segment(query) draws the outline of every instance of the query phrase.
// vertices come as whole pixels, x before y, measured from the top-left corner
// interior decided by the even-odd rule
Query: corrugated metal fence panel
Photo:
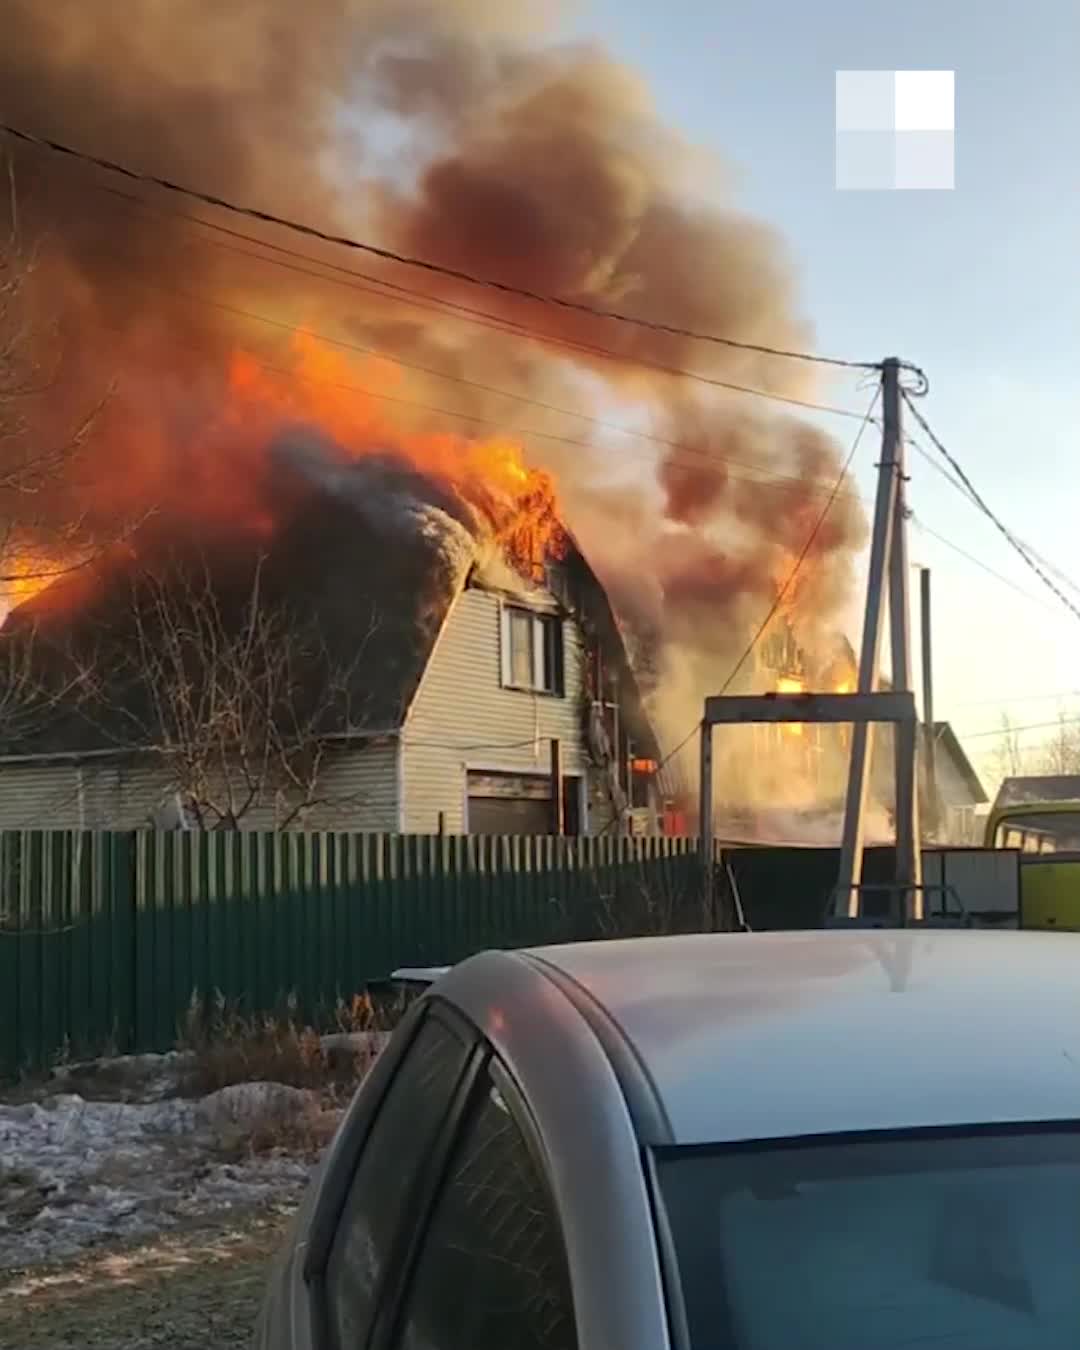
[[[942,880],[952,891],[964,909],[975,916],[988,916],[1018,918],[1020,909],[1020,874],[1021,854],[1016,850],[956,849],[941,850]],[[955,909],[955,900],[950,898],[950,904]]]
[[[398,966],[450,964],[482,949],[701,927],[701,872],[695,839],[420,836],[338,833],[13,831],[0,834],[0,1074],[48,1064],[60,1055],[161,1050],[174,1046],[191,1001],[220,996],[244,1012],[271,1011],[290,999],[307,1018],[328,1017],[336,999],[349,997]]]
[[[43,1064],[63,1053],[132,1049],[133,1018],[133,919],[130,886],[131,873],[131,836],[76,832],[13,831],[0,833],[0,1072],[11,1073],[24,1063]]]

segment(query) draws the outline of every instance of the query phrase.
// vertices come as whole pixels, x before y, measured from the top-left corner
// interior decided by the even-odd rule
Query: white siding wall
[[[0,829],[135,829],[146,825],[149,813],[167,794],[168,782],[163,772],[148,765],[129,764],[124,766],[88,760],[80,765],[68,762],[0,764]]]
[[[167,771],[148,763],[118,764],[87,760],[80,766],[70,763],[0,764],[0,829],[71,828],[128,830],[148,827],[153,813],[171,792]],[[303,823],[304,828],[392,831],[398,830],[397,743],[381,743],[334,753],[323,773],[319,791],[327,800],[313,809]],[[247,829],[275,829],[279,817],[273,801],[259,804],[242,817],[241,826]]]
[[[407,833],[435,833],[442,812],[447,833],[462,833],[465,828],[466,773],[469,768],[545,774],[550,768],[550,738],[561,739],[564,773],[581,773],[586,766],[581,719],[582,679],[582,640],[576,624],[569,620],[564,623],[565,696],[557,697],[504,688],[501,681],[501,603],[498,597],[480,589],[467,589],[460,594],[448,617],[424,675],[404,729],[403,768],[404,828]]]
[[[329,758],[320,778],[318,792],[325,800],[312,809],[302,822],[297,822],[294,828],[380,832],[396,832],[399,828],[397,781],[398,746],[396,741],[343,750]],[[274,828],[273,809],[269,806],[262,811],[266,819],[259,822],[258,828]]]

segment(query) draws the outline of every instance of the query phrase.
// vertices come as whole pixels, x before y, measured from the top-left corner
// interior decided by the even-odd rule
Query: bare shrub
[[[245,1014],[217,992],[208,1003],[197,991],[192,995],[179,1037],[178,1049],[187,1054],[187,1066],[181,1078],[181,1091],[188,1096],[204,1096],[235,1084],[260,1082],[282,1084],[315,1092],[328,1106],[345,1103],[366,1074],[398,1016],[398,1005],[378,1006],[366,992],[337,1002],[332,1016],[336,1032],[324,1035],[298,1017],[296,999],[291,997],[280,1013]]]

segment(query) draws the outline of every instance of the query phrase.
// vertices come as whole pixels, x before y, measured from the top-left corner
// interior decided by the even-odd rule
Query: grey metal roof
[[[708,935],[605,942],[541,949],[532,954],[570,975],[608,1010],[656,1086],[678,1142],[699,1143],[853,1130],[1080,1118],[1080,934],[882,931]]]
[[[1067,801],[1080,800],[1080,775],[1047,775],[1043,776],[1012,776],[1004,779],[993,804],[993,810],[1001,807],[1036,802]]]

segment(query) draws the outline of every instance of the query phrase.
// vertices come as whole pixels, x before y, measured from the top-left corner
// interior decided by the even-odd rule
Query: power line
[[[700,723],[695,723],[683,739],[660,761],[652,777],[656,778],[690,741],[699,730]]]
[[[746,461],[715,454],[699,447],[597,418],[578,410],[565,408],[395,357],[374,348],[304,329],[305,333],[320,342],[364,354],[376,356],[407,368],[585,422],[695,457],[705,464],[734,466],[751,470],[755,477],[735,472],[727,473],[730,478],[766,487],[783,488],[790,484],[815,493],[830,493],[830,487],[822,480],[801,478]],[[593,442],[532,428],[509,428],[500,420],[456,409],[449,409],[343,381],[330,380],[276,365],[250,352],[244,354],[261,368],[281,378],[311,383],[483,426],[488,426],[521,439],[535,438],[585,449],[597,449]],[[141,280],[137,284],[163,290],[182,299],[256,321],[289,333],[297,332],[294,325],[206,297],[194,295]],[[862,497],[854,493],[843,493],[838,496],[866,504]],[[102,323],[101,327],[122,334],[123,328]],[[185,345],[201,349],[185,340]]]
[[[750,656],[775,616],[794,582],[825,521],[851,465],[867,426],[871,424],[871,415],[880,395],[880,386],[875,392],[837,479],[831,495],[814,525],[800,554],[765,617],[719,691],[721,696],[727,692]],[[698,731],[701,723],[696,723],[679,743],[658,765],[654,778],[679,753]]]
[[[925,433],[959,478],[966,493],[978,508],[994,525],[1026,564],[1057,597],[1076,618],[1080,619],[1080,609],[1064,593],[1027,551],[1019,541],[990,508],[978,492],[959,463],[938,438],[920,412],[907,391],[903,391],[904,400]]]
[[[1054,721],[1029,724],[1019,726],[1003,725],[993,729],[989,729],[960,735],[962,740],[978,739],[992,736],[1009,735],[1016,733],[1055,728],[1064,725],[1072,725],[1080,723],[1080,718],[1060,718]]]
[[[964,485],[956,478],[913,437],[905,433],[905,442],[914,449],[933,471],[941,477],[967,500],[974,503],[975,499]]]
[[[409,747],[418,748],[473,752],[483,750],[487,751],[517,749],[536,745],[539,742],[549,740],[550,737],[534,736],[526,739],[509,742],[502,742],[463,744],[412,739],[406,736],[405,742]]]
[[[1016,695],[1000,695],[995,697],[957,702],[950,700],[950,706],[956,708],[985,707],[993,705],[999,706],[1010,704],[1053,701],[1080,698],[1080,689],[1069,690],[1047,693]]]
[[[1044,556],[1039,553],[1031,544],[1017,536],[1018,541],[1028,553],[1060,581],[1071,588],[1075,592],[1080,593],[1080,586]]]
[[[766,616],[719,691],[720,695],[725,694],[747,661],[782,604],[795,580],[833,505],[853,460],[880,394],[880,387],[872,399],[828,500],[809,535],[804,546]]]
[[[366,253],[384,260],[434,273],[458,281],[518,296],[531,301],[670,335],[775,357],[845,368],[878,369],[880,363],[854,361],[783,349],[689,329],[540,292],[398,252],[344,235],[328,232],[311,225],[248,206],[240,205],[220,196],[191,188],[169,179],[141,172],[109,159],[78,150],[66,144],[0,122],[0,130],[20,141],[120,175],[132,181],[151,184],[175,194],[331,244]]]
[[[1040,598],[1033,595],[1003,574],[998,572],[980,559],[967,551],[946,536],[926,525],[919,517],[912,513],[910,517],[912,523],[923,533],[931,537],[990,576],[1040,608],[1056,616],[1060,614],[1056,608],[1052,609]]]
[[[708,376],[695,371],[612,350],[597,344],[553,335],[492,313],[467,306],[323,260],[229,228],[186,212],[153,208],[139,198],[111,189],[100,189],[154,215],[185,221],[253,244],[340,274],[335,276],[211,239],[204,241],[211,246],[336,285],[430,312],[445,312],[481,326],[570,351],[699,383],[714,388],[755,396],[781,404],[860,421],[863,415],[855,410]],[[136,280],[136,284],[152,286],[150,281]]]

